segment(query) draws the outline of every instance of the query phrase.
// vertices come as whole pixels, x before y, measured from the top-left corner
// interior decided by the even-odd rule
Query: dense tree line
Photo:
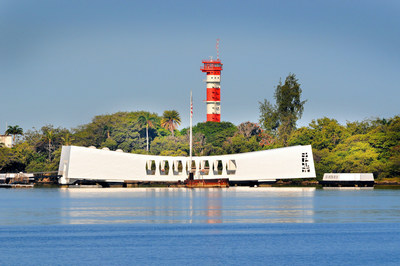
[[[387,119],[372,119],[359,122],[348,122],[344,125],[339,124],[337,120],[326,117],[314,120],[306,127],[296,128],[296,122],[301,117],[306,101],[301,99],[301,88],[294,74],[290,74],[283,84],[279,81],[274,97],[277,103],[273,104],[266,100],[260,103],[260,123],[246,122],[236,125],[229,122],[211,122],[199,123],[193,127],[193,152],[195,156],[201,156],[240,153],[297,145],[312,145],[318,179],[326,172],[373,172],[376,178],[400,177],[400,116]],[[58,167],[62,145],[92,146],[99,148],[120,149],[124,152],[176,156],[187,156],[189,152],[189,128],[177,129],[181,121],[178,111],[168,110],[161,115],[144,111],[126,112],[97,116],[89,123],[72,129],[58,128],[47,125],[38,130],[34,129],[25,132],[18,126],[10,126],[7,134],[13,135],[15,142],[14,148],[0,147],[0,172],[29,172],[56,171]]]

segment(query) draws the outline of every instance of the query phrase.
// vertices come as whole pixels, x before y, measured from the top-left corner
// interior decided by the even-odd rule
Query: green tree
[[[181,119],[179,113],[175,110],[166,110],[165,112],[164,110],[163,116],[161,122],[161,126],[170,131],[172,135],[173,136],[174,136],[174,132],[178,125],[180,125],[181,121]]]
[[[391,148],[391,155],[388,160],[388,165],[387,170],[390,176],[400,176],[400,144]]]
[[[276,105],[272,105],[268,100],[264,99],[264,102],[259,102],[260,116],[260,123],[263,127],[265,129],[271,133],[278,135],[279,139],[284,146],[288,146],[288,140],[291,134],[296,128],[296,123],[298,119],[300,119],[303,113],[305,101],[301,101],[301,96],[302,90],[296,78],[295,74],[289,74],[286,78],[284,84],[280,81],[275,91],[274,97],[276,101]]]
[[[17,134],[18,135],[23,135],[23,129],[17,125],[13,126],[8,126],[8,127],[5,133],[7,135],[12,135],[13,137],[13,143],[15,144]]]
[[[63,145],[68,146],[69,146],[73,143],[71,142],[75,140],[74,139],[71,134],[70,132],[66,132],[64,136],[61,137],[62,142],[63,140]]]
[[[110,137],[108,138],[102,143],[102,147],[106,147],[110,149],[111,150],[115,150],[118,144],[117,143],[113,138]]]
[[[106,139],[110,138],[112,129],[113,129],[113,127],[109,125],[104,125],[103,128],[104,135],[108,138]]]
[[[236,135],[227,139],[223,144],[224,153],[231,154],[249,152],[255,151],[260,149],[260,147],[259,143],[256,138],[256,136],[253,136],[247,139],[244,135],[240,134],[236,134]]]
[[[155,124],[157,120],[155,117],[150,115],[150,113],[146,113],[138,117],[138,122],[142,127],[145,126],[146,128],[146,150],[148,153],[149,149],[149,127],[154,127]]]
[[[52,142],[55,136],[53,130],[46,130],[44,133],[44,137],[45,139],[48,143],[48,159],[51,163],[51,156],[52,146]]]
[[[253,136],[257,136],[261,134],[262,130],[258,124],[250,122],[244,122],[240,124],[239,124],[237,128],[238,128],[238,133],[243,135],[244,137],[248,139],[252,137]]]
[[[92,122],[85,125],[78,126],[75,130],[74,136],[76,145],[87,146],[94,146],[99,148],[104,141],[109,138],[114,128],[114,124],[118,122],[118,120],[124,115],[121,113],[117,113],[113,115],[101,115],[95,116],[92,120]]]
[[[348,136],[347,132],[345,127],[339,124],[337,120],[324,117],[320,119],[314,120],[309,124],[309,128],[310,128],[312,132],[311,137],[311,144],[314,148],[321,149],[327,148],[332,151],[336,146],[344,141]]]
[[[230,137],[234,136],[238,129],[235,125],[229,122],[211,122],[210,121],[203,123],[199,123],[193,127],[193,134],[202,133],[205,137],[205,143],[208,143],[212,145],[216,148],[220,148],[225,140]],[[182,134],[186,134],[188,132],[188,128],[184,130],[182,130]]]
[[[189,144],[186,136],[180,136],[176,137],[170,136],[167,136],[163,137],[157,137],[153,140],[151,148],[151,153],[156,155],[173,156],[187,156],[189,153]]]
[[[12,163],[14,160],[14,155],[11,149],[6,148],[2,147],[0,147],[0,172],[4,171],[3,170],[3,169],[7,169]]]

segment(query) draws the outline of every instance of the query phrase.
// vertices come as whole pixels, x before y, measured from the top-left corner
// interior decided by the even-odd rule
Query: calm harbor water
[[[323,264],[334,265],[397,265],[400,259],[400,190],[364,189],[267,188],[190,189],[178,188],[100,188],[36,189],[0,189],[0,265],[18,264],[31,265],[102,264],[125,265],[139,264],[154,265],[186,264],[227,265],[319,265]]]

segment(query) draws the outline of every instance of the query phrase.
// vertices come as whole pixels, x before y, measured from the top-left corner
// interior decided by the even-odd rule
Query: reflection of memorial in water
[[[63,200],[62,215],[63,223],[80,224],[132,223],[287,223],[305,223],[314,222],[314,188],[253,188],[237,187],[239,188],[216,189],[157,188],[114,188],[106,189],[102,188],[74,189],[69,188],[60,190]]]
[[[66,204],[63,209],[63,213],[64,223],[77,224],[96,224],[119,223],[180,223],[182,219],[187,219],[186,208],[187,203],[179,199],[185,196],[186,189],[149,188],[135,188],[131,189],[123,188],[111,188],[107,189],[101,188],[89,188],[85,189],[79,188],[62,189],[64,195]]]
[[[206,192],[206,199],[207,219],[207,223],[211,224],[216,223],[222,223],[222,190],[217,188],[215,189],[207,189]]]

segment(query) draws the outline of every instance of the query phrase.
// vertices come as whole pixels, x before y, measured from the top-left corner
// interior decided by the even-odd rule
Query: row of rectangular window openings
[[[206,171],[207,170],[200,170],[200,175],[210,175],[210,170]],[[155,175],[155,172],[157,171],[148,169],[146,171],[146,175]],[[228,175],[234,175],[236,174],[236,170],[226,170]],[[222,170],[217,170],[219,171],[213,170],[212,170],[214,175],[222,175]],[[173,175],[179,175],[183,173],[182,171],[173,171]],[[163,173],[168,172],[169,175],[169,169],[168,171],[164,170],[160,170],[160,174],[162,175],[166,175]],[[186,174],[189,174],[189,171],[187,170],[185,170]]]
[[[220,79],[220,77],[215,77],[215,79]],[[212,79],[214,79],[214,77],[209,77]]]
[[[236,173],[235,169],[230,171],[228,170],[225,172],[229,175],[235,175]],[[146,173],[146,175],[156,175],[155,171],[153,169],[152,171],[148,170]],[[207,172],[201,172],[200,170],[200,175],[211,175]],[[214,171],[214,176],[222,175],[222,174],[219,170],[218,172],[218,173],[219,174],[215,173],[217,171]],[[183,173],[181,172],[176,172],[174,171],[173,175],[180,175]],[[161,173],[161,175],[166,175],[168,174]],[[187,171],[187,174],[189,174],[189,171]]]
[[[155,175],[155,170],[153,170],[147,169],[146,172],[147,175]],[[217,170],[212,170],[215,176],[216,175],[222,175],[222,170],[215,171]],[[207,171],[203,170],[200,170],[200,174],[203,175],[209,175],[209,170]],[[226,170],[228,175],[233,174],[233,176],[236,172],[236,170]],[[181,171],[173,171],[173,175],[178,175],[184,173]],[[310,172],[310,169],[302,169],[302,172]],[[165,170],[160,170],[161,173],[165,172]],[[184,171],[188,172],[188,170],[186,170]]]
[[[204,164],[205,168],[201,168],[201,163],[194,161],[192,161],[192,169],[194,169],[198,166],[202,172],[202,169],[204,172],[204,170],[216,167],[219,169],[217,170],[222,170],[222,168],[224,168],[228,171],[234,171],[237,169],[236,160],[232,159],[225,163],[220,160],[217,160],[216,163],[212,163],[212,167],[210,167],[210,163],[208,160],[202,161]],[[153,160],[149,160],[151,161],[146,162],[145,166],[146,170],[150,170],[152,167],[154,171],[157,166],[161,169],[162,163],[160,162],[157,163]],[[171,168],[175,168],[176,167],[180,168],[184,167],[185,169],[190,167],[189,166],[189,162],[183,164],[181,160],[178,160],[178,163],[173,162]],[[168,161],[164,161],[164,167],[167,167],[169,170],[169,165],[168,167],[169,162]]]

